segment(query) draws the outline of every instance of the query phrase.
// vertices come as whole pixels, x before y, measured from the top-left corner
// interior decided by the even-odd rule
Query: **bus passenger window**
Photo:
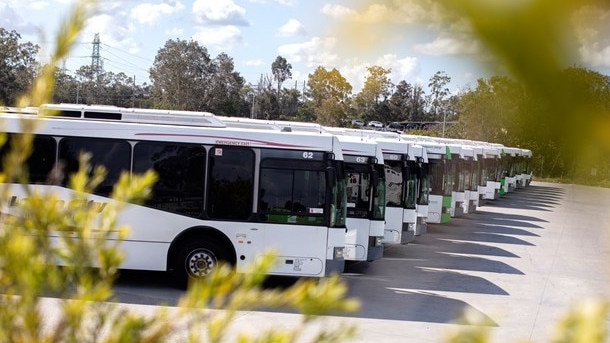
[[[54,183],[52,179],[55,164],[57,144],[54,138],[50,136],[39,135],[34,137],[32,144],[32,152],[26,162],[27,169],[29,174],[29,182],[35,184]],[[11,145],[11,140],[14,134],[8,134],[7,141],[0,149],[0,157],[4,157]]]
[[[207,197],[207,212],[210,217],[216,219],[241,220],[246,220],[251,216],[253,203],[254,155],[253,151],[249,149],[234,147],[212,147],[208,156],[209,161]]]
[[[146,200],[145,205],[161,210],[193,217],[199,217],[203,214],[204,192],[205,149],[201,146],[194,144],[180,144],[165,142],[140,142],[134,146],[133,173],[143,173],[151,168],[156,172],[158,179],[154,185],[151,198]]]
[[[69,137],[61,140],[59,146],[59,159],[65,166],[65,176],[62,184],[67,185],[70,175],[78,171],[80,154],[85,153],[90,153],[91,157],[89,162],[92,170],[99,166],[103,166],[107,172],[106,177],[94,191],[96,195],[109,196],[115,184],[117,183],[121,173],[130,170],[131,156],[131,146],[127,141],[111,139],[102,139],[86,137]]]

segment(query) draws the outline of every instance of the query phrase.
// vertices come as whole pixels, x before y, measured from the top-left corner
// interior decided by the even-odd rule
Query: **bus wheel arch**
[[[167,259],[167,269],[171,274],[178,285],[183,287],[187,285],[190,279],[204,278],[208,274],[221,263],[225,263],[235,266],[236,262],[236,256],[235,249],[233,245],[226,235],[216,229],[208,227],[194,227],[183,232],[173,241],[170,247]]]

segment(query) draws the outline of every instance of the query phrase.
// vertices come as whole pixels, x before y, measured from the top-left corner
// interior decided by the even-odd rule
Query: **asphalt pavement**
[[[453,218],[449,224],[429,224],[427,233],[408,245],[387,247],[381,260],[349,266],[344,276],[349,285],[349,295],[360,298],[362,306],[359,312],[345,317],[327,317],[328,325],[356,324],[359,334],[349,342],[444,342],[449,332],[464,326],[457,323],[465,312],[485,322],[493,342],[548,342],[558,321],[575,302],[593,298],[610,300],[610,189],[573,185],[534,182],[527,188],[519,189],[461,218]],[[251,312],[242,314],[236,323],[244,328],[259,329],[270,323],[297,323],[292,314]]]
[[[361,300],[360,312],[339,316],[326,317],[312,328],[352,325],[357,326],[357,336],[347,342],[444,342],[449,331],[467,327],[458,322],[465,312],[484,321],[494,342],[549,342],[556,323],[575,302],[591,298],[610,299],[610,189],[574,185],[534,182],[529,187],[517,190],[461,218],[453,218],[449,224],[428,224],[428,232],[406,245],[386,247],[383,259],[368,263],[356,263],[349,266],[343,276],[349,287],[349,295]],[[183,293],[164,281],[163,273],[140,273],[133,274],[125,273],[117,282],[115,292],[119,302],[135,311],[150,313],[162,304],[173,306]],[[288,311],[241,311],[233,323],[232,331],[257,333],[266,328],[290,328],[299,326],[301,316]],[[44,305],[52,310],[57,299],[48,299]]]

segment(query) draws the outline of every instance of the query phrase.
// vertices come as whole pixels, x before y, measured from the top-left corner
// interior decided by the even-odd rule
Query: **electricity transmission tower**
[[[92,58],[91,63],[91,67],[94,74],[97,78],[103,71],[103,62],[100,55],[100,42],[99,33],[94,34],[94,39],[92,44],[93,48],[91,58]]]

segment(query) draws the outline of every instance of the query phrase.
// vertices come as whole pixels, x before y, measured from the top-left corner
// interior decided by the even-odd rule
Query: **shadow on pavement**
[[[491,201],[475,213],[468,214],[461,218],[453,218],[449,224],[429,224],[427,233],[417,237],[413,243],[406,245],[387,246],[382,259],[372,262],[349,263],[342,277],[348,285],[348,296],[357,297],[361,302],[361,309],[358,313],[343,315],[350,317],[440,323],[454,322],[460,318],[464,309],[469,308],[488,318],[492,326],[496,325],[489,316],[462,299],[464,294],[479,295],[483,297],[510,296],[507,291],[492,281],[492,275],[504,274],[517,276],[525,274],[509,262],[520,257],[515,252],[522,247],[534,246],[547,221],[534,216],[485,210],[486,206],[543,211],[551,211],[564,196],[564,190],[558,188],[534,185],[508,194],[497,201]],[[119,299],[128,298],[130,303],[175,305],[183,291],[177,291],[164,273],[124,271],[117,282]],[[296,279],[271,276],[265,286],[270,288],[290,286]],[[274,309],[268,311],[294,313],[292,309]]]

